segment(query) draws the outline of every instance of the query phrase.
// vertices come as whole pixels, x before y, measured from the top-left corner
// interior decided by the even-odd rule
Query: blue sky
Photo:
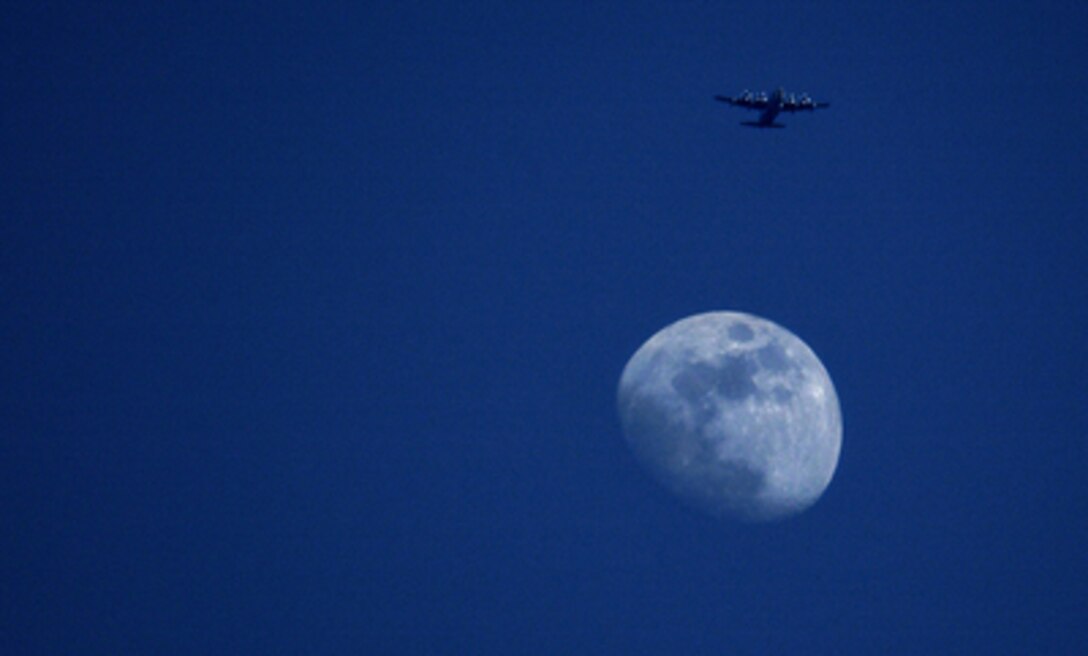
[[[419,3],[79,6],[36,3],[1,10],[0,278],[3,400],[0,637],[5,653],[896,653],[1079,653],[1088,639],[1084,461],[1088,417],[1083,404],[1088,129],[1078,104],[1086,86],[1088,10],[1076,3],[541,3]],[[721,522],[688,510],[655,485],[626,450],[615,414],[615,387],[625,361],[653,332],[691,313],[724,309],[755,313],[789,328],[818,353],[838,388],[846,430],[838,473],[820,503],[794,520],[762,527]],[[784,118],[787,130],[757,131],[737,125],[752,116],[712,101],[713,95],[780,86],[832,102],[829,111]]]

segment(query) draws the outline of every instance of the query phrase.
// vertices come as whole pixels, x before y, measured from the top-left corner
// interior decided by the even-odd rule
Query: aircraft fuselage
[[[748,122],[758,127],[784,127],[774,122],[778,115],[781,113],[785,97],[785,92],[783,88],[777,88],[770,96],[769,101],[767,106],[761,114],[758,122]]]

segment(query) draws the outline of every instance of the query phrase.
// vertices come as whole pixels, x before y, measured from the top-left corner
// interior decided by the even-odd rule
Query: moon
[[[751,521],[774,521],[794,515],[814,505],[829,484],[837,467],[842,442],[842,422],[838,398],[829,375],[813,351],[799,338],[769,320],[738,312],[719,311],[690,316],[666,327],[647,340],[626,364],[618,385],[617,405],[626,440],[640,462],[667,488],[690,504],[716,516]]]

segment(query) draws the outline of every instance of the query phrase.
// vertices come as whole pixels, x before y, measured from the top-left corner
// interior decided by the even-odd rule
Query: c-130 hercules
[[[746,90],[736,97],[730,97],[719,95],[714,96],[716,100],[744,108],[760,110],[761,114],[757,121],[744,121],[741,125],[762,128],[784,128],[785,124],[775,123],[775,118],[782,112],[815,111],[813,110],[829,107],[829,102],[815,102],[807,93],[795,94],[791,93],[787,94],[783,88],[779,88],[769,95],[765,92],[752,93]]]

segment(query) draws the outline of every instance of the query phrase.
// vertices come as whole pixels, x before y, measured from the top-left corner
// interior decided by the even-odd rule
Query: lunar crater
[[[716,368],[712,368],[716,376],[714,388],[723,398],[735,401],[751,396],[757,392],[757,387],[755,379],[756,367],[748,354],[738,356],[728,355],[719,360]]]
[[[738,343],[742,343],[752,340],[755,334],[752,329],[747,325],[743,323],[737,323],[729,327],[728,332],[729,338]]]

